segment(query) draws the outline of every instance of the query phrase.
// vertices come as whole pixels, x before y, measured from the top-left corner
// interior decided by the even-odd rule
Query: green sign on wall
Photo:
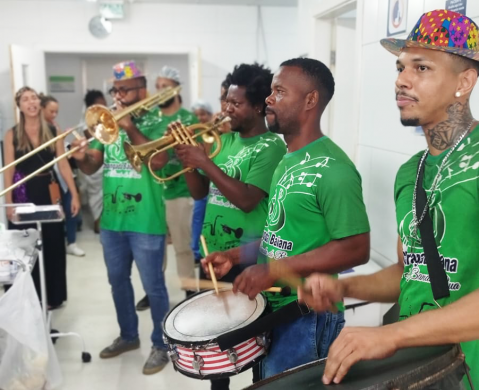
[[[57,92],[55,93],[62,92],[75,92],[75,80],[74,76],[50,76],[49,79],[49,91],[52,93]]]

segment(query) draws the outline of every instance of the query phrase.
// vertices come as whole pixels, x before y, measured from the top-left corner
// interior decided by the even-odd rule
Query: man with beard
[[[191,226],[193,210],[193,200],[187,187],[184,175],[180,175],[174,179],[164,183],[164,196],[166,208],[166,219],[169,232],[171,237],[175,252],[178,276],[182,279],[194,278],[195,265],[193,252],[190,245],[191,239]],[[182,107],[181,96],[177,95],[160,105],[159,124],[159,131],[163,136],[172,121],[179,121],[186,126],[198,123],[198,120],[194,114]],[[171,67],[163,66],[156,81],[156,89],[160,92],[163,88],[180,86],[181,82],[178,70]],[[171,148],[168,152],[168,161],[160,173],[162,177],[170,176],[184,169],[174,152]],[[149,306],[149,301],[147,295],[137,303],[137,311],[146,310]],[[187,297],[191,292],[186,289]]]
[[[221,135],[222,144],[221,151],[212,161],[208,158],[203,148],[187,145],[176,146],[176,152],[183,165],[199,169],[184,175],[192,195],[197,200],[209,195],[202,232],[210,251],[223,251],[256,241],[261,237],[267,213],[270,185],[274,170],[286,151],[285,143],[276,135],[269,132],[265,124],[265,99],[269,95],[272,76],[271,70],[257,64],[242,64],[236,67],[231,75],[231,84],[228,90],[226,101],[226,113],[231,119],[232,132]],[[239,264],[222,276],[222,280],[232,282],[243,269]],[[212,389],[228,389],[229,378],[212,381]]]
[[[166,347],[162,338],[163,334],[161,324],[169,308],[169,301],[163,273],[163,262],[166,228],[163,188],[157,184],[146,166],[142,166],[142,171],[138,174],[128,161],[123,146],[125,140],[137,146],[162,136],[157,109],[153,109],[136,118],[126,116],[118,122],[120,129],[118,138],[112,145],[104,145],[94,139],[89,150],[86,140],[74,140],[71,147],[82,145],[80,151],[74,154],[80,169],[87,175],[94,174],[104,163],[103,178],[103,190],[104,198],[100,236],[121,335],[100,353],[101,359],[111,358],[140,347],[138,331],[138,317],[135,311],[133,288],[130,277],[133,259],[137,266],[143,286],[150,299],[151,305],[151,315],[154,326],[151,338],[153,345],[150,355],[143,368],[143,374],[153,374],[163,369],[168,362]],[[145,77],[137,67],[134,61],[127,61],[114,66],[114,86],[110,91],[119,110],[145,99],[147,94]],[[167,153],[160,153],[153,161],[152,167],[156,170],[164,166],[167,160]]]
[[[219,278],[233,266],[241,262],[258,263],[249,267],[235,279],[233,290],[245,293],[251,300],[259,293],[274,285],[284,286],[280,278],[289,275],[307,276],[314,272],[322,272],[335,275],[339,272],[367,262],[369,258],[369,225],[362,197],[361,178],[354,165],[343,151],[322,133],[320,125],[321,117],[334,92],[334,79],[328,68],[321,61],[305,58],[298,58],[283,62],[273,78],[270,96],[267,97],[266,120],[270,130],[284,135],[288,151],[275,170],[271,184],[268,214],[261,241],[250,245],[259,247],[259,254],[245,248],[235,248],[222,253],[212,254],[201,262],[206,272],[209,261],[213,264],[215,273]],[[306,310],[297,318],[272,329],[270,353],[260,363],[261,378],[266,378],[292,368],[327,356],[329,347],[344,326],[343,305],[339,302],[336,309],[329,312],[314,313]],[[273,310],[280,310],[290,304],[296,305],[297,295],[295,289],[289,297],[271,293],[265,293]],[[277,269],[286,270],[278,275]]]
[[[479,76],[479,31],[476,23],[464,15],[448,10],[435,10],[423,14],[407,38],[403,41],[391,38],[381,40],[382,46],[396,56],[397,78],[395,84],[396,100],[403,126],[422,126],[427,144],[427,149],[416,154],[400,167],[395,181],[395,197],[398,238],[398,262],[375,274],[336,281],[324,275],[315,275],[307,282],[313,293],[304,295],[304,300],[318,310],[324,310],[330,300],[352,297],[373,302],[398,302],[400,307],[400,322],[377,328],[347,328],[332,345],[322,380],[326,383],[340,383],[352,365],[359,361],[386,358],[402,348],[460,343],[467,365],[471,368],[470,377],[474,387],[479,388],[479,302],[478,237],[477,222],[479,218],[479,127],[471,112],[470,98]],[[454,374],[433,385],[435,389],[470,389],[466,376]],[[435,281],[443,282],[444,290],[438,289]],[[429,238],[425,224],[430,224]]]

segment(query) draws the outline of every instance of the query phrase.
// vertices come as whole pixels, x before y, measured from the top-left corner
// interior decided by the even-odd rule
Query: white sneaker
[[[67,245],[67,254],[68,254],[81,257],[81,256],[85,256],[85,252],[76,245],[76,243],[72,243],[72,244]]]

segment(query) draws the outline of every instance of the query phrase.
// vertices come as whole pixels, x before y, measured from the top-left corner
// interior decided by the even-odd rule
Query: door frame
[[[356,33],[352,44],[356,50],[356,58],[353,77],[356,81],[352,93],[357,103],[351,109],[350,114],[351,114],[355,125],[352,136],[355,138],[355,146],[352,160],[356,163],[359,140],[360,106],[360,93],[362,86],[361,76],[362,70],[362,40],[363,22],[362,17],[365,0],[331,0],[327,2],[323,2],[313,9],[314,27],[310,48],[310,52],[313,58],[324,58],[328,60],[327,65],[334,68],[331,63],[331,55],[332,49],[336,47],[335,26],[335,19],[341,15],[356,9]],[[333,101],[326,114],[324,122],[326,126],[331,122],[330,116],[333,111],[332,107],[334,103]]]

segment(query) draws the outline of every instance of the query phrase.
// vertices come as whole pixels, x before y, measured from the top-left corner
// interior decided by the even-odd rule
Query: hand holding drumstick
[[[280,260],[276,261],[272,261],[268,264],[261,264],[252,266],[248,268],[240,275],[236,279],[234,285],[234,291],[240,291],[248,295],[250,299],[254,299],[260,291],[281,292],[281,288],[275,287],[270,287],[274,282],[279,281],[293,288],[298,288],[298,299],[318,312],[326,311],[337,312],[336,302],[340,302],[343,297],[343,293],[340,282],[328,275],[313,274],[304,283],[302,278],[294,272],[285,262]],[[202,259],[201,264],[207,275],[215,274],[219,278],[223,277],[234,265],[238,263],[238,259],[234,251],[230,250],[225,252],[216,252],[209,255]]]
[[[210,263],[212,262],[208,263],[209,272],[212,280],[215,291],[217,295],[219,294],[218,285],[215,273],[214,274],[212,263]],[[206,258],[209,255],[207,246],[206,241],[203,235],[201,235],[200,238],[201,243],[203,247],[203,250]]]

